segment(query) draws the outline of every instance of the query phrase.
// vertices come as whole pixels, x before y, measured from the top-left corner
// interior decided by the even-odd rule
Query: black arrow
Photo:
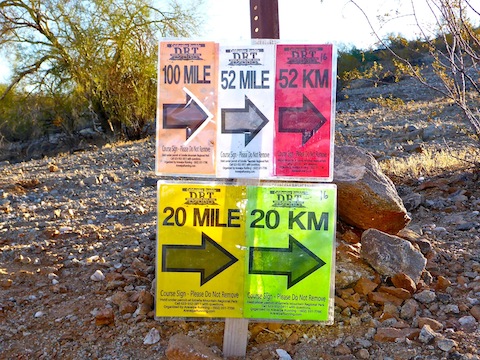
[[[245,146],[256,136],[269,121],[265,116],[253,103],[246,95],[245,97],[245,106],[243,109],[235,108],[227,108],[221,110],[222,127],[222,133],[239,134],[245,134]]]
[[[279,107],[279,132],[286,132],[290,133],[294,132],[298,132],[302,133],[302,145],[304,145],[320,128],[327,120],[311,102],[304,94],[303,97],[303,107]]]
[[[286,275],[288,279],[287,285],[287,289],[299,282],[318,269],[327,264],[293,237],[289,234],[289,248],[250,247],[249,252],[249,274],[270,275]]]
[[[239,260],[204,233],[202,231],[202,241],[201,245],[162,245],[162,272],[199,272],[201,275],[201,286],[229,267]]]
[[[203,110],[199,104],[187,94],[185,104],[163,104],[163,129],[186,129],[186,140],[202,125],[204,121],[208,119],[208,114]]]

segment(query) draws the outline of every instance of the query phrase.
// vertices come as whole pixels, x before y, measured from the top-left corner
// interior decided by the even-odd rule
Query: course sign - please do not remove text
[[[331,181],[333,177],[334,105],[336,70],[335,52],[332,45],[301,45],[253,44],[234,46],[198,41],[161,41],[159,53],[157,120],[156,171],[157,175],[179,175],[189,177],[238,178],[307,181]]]

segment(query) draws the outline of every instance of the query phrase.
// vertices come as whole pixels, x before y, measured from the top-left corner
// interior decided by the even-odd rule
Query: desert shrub
[[[14,90],[8,92],[4,98],[0,102],[0,138],[7,141],[15,141],[28,140],[60,131],[70,133],[74,131],[81,123],[77,115],[78,104],[74,104],[71,97],[65,94],[44,94]],[[8,86],[4,85],[0,85],[0,92]]]
[[[393,110],[397,110],[405,106],[405,102],[400,98],[395,97],[391,94],[387,97],[383,97],[381,94],[379,97],[373,98],[368,98],[367,101],[371,102],[378,105],[379,106]]]

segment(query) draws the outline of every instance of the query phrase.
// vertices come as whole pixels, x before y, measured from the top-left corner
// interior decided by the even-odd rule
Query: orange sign
[[[217,112],[216,103],[217,81],[217,61],[218,45],[213,42],[189,42],[168,41],[160,43],[159,60],[156,148],[156,173],[172,175],[215,176],[216,116]]]

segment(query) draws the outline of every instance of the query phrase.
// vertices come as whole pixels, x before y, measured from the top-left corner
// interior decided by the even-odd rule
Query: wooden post
[[[248,336],[248,319],[240,319],[227,318],[225,321],[224,335],[223,348],[223,353],[224,357],[240,357],[244,358],[246,355],[246,351]]]
[[[279,39],[279,27],[278,0],[250,0],[250,12],[251,34],[251,39]],[[248,336],[248,319],[240,319],[226,318],[225,322],[223,348],[223,355],[226,357],[238,357],[245,358]],[[258,185],[258,180],[255,185]]]

